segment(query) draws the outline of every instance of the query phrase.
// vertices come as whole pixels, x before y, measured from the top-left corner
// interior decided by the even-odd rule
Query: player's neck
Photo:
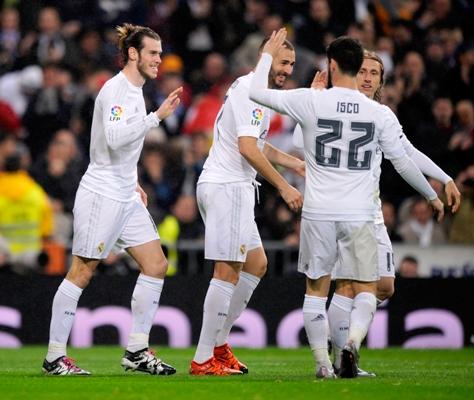
[[[126,64],[122,70],[122,72],[130,83],[132,83],[134,86],[141,87],[144,85],[145,81],[144,77],[143,77],[135,66],[129,63],[127,64]]]
[[[356,78],[348,75],[342,74],[339,76],[334,76],[332,79],[332,83],[334,87],[339,87],[351,89],[356,90],[358,90]]]

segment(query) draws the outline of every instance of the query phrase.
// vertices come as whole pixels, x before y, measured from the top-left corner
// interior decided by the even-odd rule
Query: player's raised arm
[[[274,32],[263,48],[261,56],[256,68],[255,73],[250,86],[249,96],[251,100],[268,107],[280,113],[289,115],[294,119],[298,121],[302,120],[304,115],[310,113],[314,113],[311,101],[311,89],[278,90],[272,89],[268,89],[268,75],[271,68],[273,60],[280,49],[281,49],[286,37],[286,31],[283,27],[278,32]]]

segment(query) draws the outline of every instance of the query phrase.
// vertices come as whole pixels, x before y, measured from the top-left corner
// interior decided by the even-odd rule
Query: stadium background
[[[103,83],[120,69],[113,27],[125,21],[150,26],[162,35],[164,52],[159,78],[144,85],[147,108],[152,111],[177,85],[185,86],[183,101],[176,115],[148,135],[139,170],[140,179],[149,196],[150,211],[157,224],[173,270],[164,291],[152,342],[179,347],[197,342],[202,302],[212,266],[202,260],[203,228],[194,199],[195,184],[211,143],[213,121],[228,87],[235,77],[248,72],[254,66],[258,44],[273,30],[285,24],[296,47],[296,68],[287,88],[308,86],[316,70],[324,68],[324,47],[333,38],[345,33],[360,40],[366,48],[377,51],[385,62],[386,82],[382,101],[395,111],[412,143],[453,176],[463,193],[463,205],[460,213],[433,227],[431,236],[420,241],[407,233],[413,221],[423,224],[432,219],[428,209],[418,203],[414,192],[397,176],[390,165],[383,165],[381,188],[386,223],[395,246],[397,267],[404,255],[414,256],[419,262],[419,278],[399,278],[395,297],[377,313],[375,328],[367,343],[375,348],[391,345],[446,347],[472,346],[473,324],[471,310],[474,257],[474,81],[473,2],[466,0],[355,0],[269,1],[257,0],[185,0],[150,1],[124,0],[119,2],[83,0],[57,1],[0,1],[0,171],[14,157],[47,194],[51,207],[37,203],[42,229],[31,233],[41,245],[41,251],[20,246],[9,252],[9,242],[15,241],[15,233],[6,228],[12,217],[27,223],[30,216],[0,207],[0,348],[35,343],[46,343],[50,306],[55,290],[68,264],[74,194],[81,176],[87,166],[89,135],[94,99]],[[303,280],[294,273],[299,224],[270,186],[263,183],[256,216],[270,258],[269,272],[252,299],[248,311],[233,334],[234,343],[246,346],[278,345],[284,347],[302,344],[305,340],[296,318],[294,331],[278,336],[282,323],[302,306]],[[79,345],[121,343],[120,318],[124,318],[137,269],[125,254],[115,254],[103,263],[94,282],[78,303],[86,321],[97,310],[98,327],[76,323],[71,341]],[[274,116],[269,139],[277,146],[298,155],[291,145],[292,121],[285,117]],[[0,199],[20,194],[2,172],[0,176]],[[303,181],[284,171],[293,184],[303,189]]]

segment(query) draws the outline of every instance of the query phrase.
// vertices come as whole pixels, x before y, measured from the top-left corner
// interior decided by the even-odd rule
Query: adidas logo
[[[320,320],[325,320],[325,318],[323,314],[318,314],[316,317],[311,320],[311,322],[322,321]]]

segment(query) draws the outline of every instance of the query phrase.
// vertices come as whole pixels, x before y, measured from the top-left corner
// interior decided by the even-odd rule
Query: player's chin
[[[274,84],[276,88],[281,89],[283,88],[286,82],[286,78],[277,78],[276,80],[275,78]]]

